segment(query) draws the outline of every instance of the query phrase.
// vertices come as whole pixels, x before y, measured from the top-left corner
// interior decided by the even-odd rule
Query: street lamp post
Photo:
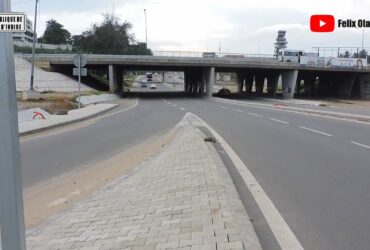
[[[148,47],[147,32],[147,20],[146,9],[144,9],[145,23],[145,36],[146,46]]]
[[[21,170],[20,163],[20,150],[18,129],[16,91],[14,60],[12,37],[12,32],[0,32],[0,99],[1,103],[0,108],[0,197],[0,249],[6,250],[10,249],[25,250],[25,233],[23,208]],[[7,13],[11,12],[10,0],[0,0],[0,13],[4,12]]]
[[[33,39],[32,56],[32,62],[31,71],[30,86],[30,90],[33,91],[34,89],[33,84],[34,86],[34,70],[35,52],[35,45],[37,37],[36,32],[37,13],[37,10],[38,0],[35,1],[35,6],[34,23],[34,30]]]

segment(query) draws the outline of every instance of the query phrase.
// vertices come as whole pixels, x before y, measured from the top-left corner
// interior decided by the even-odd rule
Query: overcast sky
[[[288,48],[310,51],[312,47],[323,46],[361,46],[362,38],[362,29],[337,29],[332,33],[311,33],[309,27],[309,19],[312,14],[331,14],[338,18],[370,19],[370,0],[286,0],[282,1],[274,0],[39,0],[39,10],[38,33],[43,34],[46,20],[53,18],[62,24],[73,34],[78,34],[89,28],[92,23],[101,21],[103,12],[115,10],[116,14],[133,25],[132,33],[134,33],[137,41],[145,41],[144,7],[147,11],[148,25],[148,45],[154,50],[187,51],[218,51],[220,42],[222,51],[226,52],[263,54],[273,53],[273,44],[279,29],[287,30]],[[12,11],[27,12],[28,17],[33,20],[34,0],[12,0]],[[370,27],[365,32],[365,46],[370,47]]]

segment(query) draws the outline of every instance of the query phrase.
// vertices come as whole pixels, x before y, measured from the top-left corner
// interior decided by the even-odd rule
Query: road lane
[[[363,135],[363,141],[367,141],[365,133],[369,134],[369,126],[342,121],[278,111],[238,106],[244,113],[232,112],[233,105],[211,101],[204,101],[200,106],[192,102],[172,99],[171,102],[184,107],[190,112],[197,114],[223,136],[255,176],[306,249],[365,249],[368,245],[367,237],[370,233],[370,166],[369,150],[350,143],[350,138]],[[303,125],[307,128],[320,128],[320,132],[324,131],[334,136],[327,136],[304,130],[298,127]],[[277,117],[291,124],[283,124],[272,121],[267,117]],[[259,116],[248,115],[248,111]]]
[[[362,249],[367,248],[370,231],[370,183],[369,151],[365,146],[370,145],[369,129],[368,125],[275,110],[256,108],[217,102],[210,99],[182,98],[173,98],[166,96],[161,99],[141,98],[137,107],[83,127],[45,137],[28,140],[22,143],[22,160],[25,164],[23,171],[26,186],[59,174],[87,162],[109,157],[118,150],[139,142],[150,136],[169,130],[180,120],[186,111],[195,113],[221,134],[248,167],[267,193],[302,244],[307,249]],[[329,137],[300,128],[300,126],[333,135]]]
[[[138,106],[129,110],[112,115],[105,118],[92,120],[95,122],[88,122],[85,126],[64,130],[59,133],[52,133],[46,136],[40,135],[36,135],[21,141],[21,156],[23,181],[24,187],[28,187],[66,172],[96,161],[106,159],[127,148],[144,141],[152,136],[164,133],[174,127],[182,117],[183,113],[166,106],[163,102],[158,99],[141,99]]]

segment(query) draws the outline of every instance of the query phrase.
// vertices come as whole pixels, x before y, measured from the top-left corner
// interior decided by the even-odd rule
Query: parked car
[[[226,88],[221,88],[223,89],[220,89],[217,93],[213,94],[213,96],[220,97],[229,97],[231,95],[231,91],[230,90]]]
[[[155,84],[151,84],[150,87],[150,89],[156,89],[157,88]]]

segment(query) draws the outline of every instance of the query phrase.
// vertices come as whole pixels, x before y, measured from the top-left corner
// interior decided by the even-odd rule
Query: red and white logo
[[[335,28],[335,20],[334,16],[330,15],[312,15],[310,19],[310,28],[312,32],[333,32]]]

